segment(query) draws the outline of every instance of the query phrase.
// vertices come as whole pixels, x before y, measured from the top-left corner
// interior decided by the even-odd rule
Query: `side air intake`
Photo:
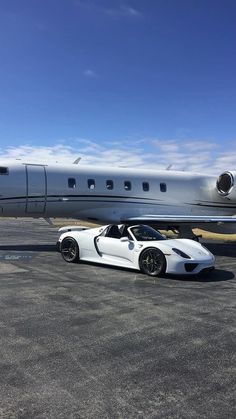
[[[236,199],[236,190],[235,186],[236,182],[236,172],[227,172],[229,171],[222,173],[219,177],[217,181],[216,186],[218,193],[222,196],[227,197],[231,199]]]

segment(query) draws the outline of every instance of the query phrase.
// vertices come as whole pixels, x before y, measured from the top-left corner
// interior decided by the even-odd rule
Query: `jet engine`
[[[226,197],[229,199],[236,200],[236,172],[232,172],[226,171],[220,175],[216,183],[216,187],[218,192],[222,197]]]

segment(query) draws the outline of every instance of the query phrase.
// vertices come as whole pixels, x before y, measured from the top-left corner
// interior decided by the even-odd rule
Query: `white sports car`
[[[137,225],[129,227],[125,225],[110,225],[97,228],[85,229],[78,228],[73,231],[73,228],[67,227],[60,230],[64,231],[59,238],[58,244],[59,250],[63,258],[67,262],[87,261],[140,270],[147,275],[158,276],[165,274],[197,274],[214,269],[215,259],[212,253],[199,243],[189,239],[167,239],[157,231],[146,225]]]

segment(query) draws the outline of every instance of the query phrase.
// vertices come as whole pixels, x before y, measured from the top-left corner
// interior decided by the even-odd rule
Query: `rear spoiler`
[[[84,226],[74,225],[72,226],[65,226],[61,227],[58,231],[59,233],[63,233],[71,231],[81,231],[89,229],[91,227]]]

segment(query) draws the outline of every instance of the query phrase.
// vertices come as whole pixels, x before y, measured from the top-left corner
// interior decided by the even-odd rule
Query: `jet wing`
[[[211,216],[179,215],[144,215],[137,217],[131,217],[125,218],[120,221],[123,223],[131,224],[138,223],[136,224],[143,223],[149,224],[151,223],[156,224],[162,226],[169,226],[171,227],[183,225],[190,225],[195,226],[200,224],[211,223],[217,224],[219,225],[227,223],[236,223],[236,216],[231,216],[227,217],[221,216]]]

